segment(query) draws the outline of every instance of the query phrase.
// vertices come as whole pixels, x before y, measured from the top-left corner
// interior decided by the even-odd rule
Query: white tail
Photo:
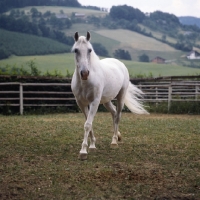
[[[129,109],[132,112],[136,114],[149,114],[144,108],[143,104],[142,99],[141,99],[144,93],[130,82],[129,83],[129,87],[128,85],[127,91],[125,97],[125,104]]]

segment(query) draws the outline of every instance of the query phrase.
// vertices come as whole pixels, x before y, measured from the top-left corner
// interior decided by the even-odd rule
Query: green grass
[[[12,56],[8,59],[0,60],[0,66],[11,65],[15,65],[19,67],[24,65],[24,69],[29,69],[29,68],[26,64],[28,61],[33,60],[36,64],[37,68],[43,73],[48,72],[46,71],[53,72],[56,70],[60,72],[64,75],[66,75],[67,70],[72,73],[74,70],[74,65],[75,67],[73,53],[69,53],[67,54],[57,54],[51,55],[31,56]]]
[[[155,77],[162,76],[174,76],[191,75],[195,75],[200,74],[200,69],[194,68],[185,67],[177,65],[165,64],[161,64],[147,63],[137,62],[123,61],[127,67],[129,71],[129,73],[133,76],[135,76],[139,74],[144,75],[144,74],[147,76],[151,74]]]
[[[83,130],[84,118],[82,113],[73,114],[67,113],[63,114],[30,116],[0,116],[0,139],[1,143],[0,148],[0,196],[2,200],[7,199],[100,199],[200,199],[200,162],[199,158],[200,140],[200,117],[188,115],[160,115],[136,116],[129,113],[123,113],[120,128],[122,135],[123,142],[119,144],[119,148],[111,150],[110,145],[112,134],[112,125],[110,113],[98,113],[95,118],[93,126],[97,140],[97,152],[90,152],[87,161],[82,161],[78,160],[78,155],[80,150],[83,137]]]
[[[55,70],[59,71],[64,75],[66,75],[66,70],[69,70],[70,73],[73,73],[75,65],[74,62],[74,57],[73,53],[68,53],[64,54],[60,54],[41,56],[13,56],[8,59],[0,60],[0,66],[11,65],[11,66],[15,64],[20,67],[22,65],[24,65],[25,70],[27,68],[26,63],[31,60],[34,60],[39,70],[41,70],[44,74],[47,70],[50,72],[54,72]],[[183,67],[183,66],[167,64],[142,63],[142,62],[127,61],[123,60],[122,62],[124,62],[128,69],[130,74],[133,76],[140,74],[142,75],[147,74],[145,75],[153,74],[154,77],[161,76],[187,75],[195,75],[200,74],[200,69],[196,68]]]

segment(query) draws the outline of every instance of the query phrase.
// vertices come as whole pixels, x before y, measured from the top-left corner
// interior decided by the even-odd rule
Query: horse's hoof
[[[95,148],[89,148],[89,152],[96,152],[98,150]]]
[[[80,154],[82,153],[79,154],[79,159],[82,160],[87,160],[87,154],[86,153],[82,154],[84,153]]]
[[[118,144],[116,143],[111,143],[110,147],[113,148],[118,148]]]

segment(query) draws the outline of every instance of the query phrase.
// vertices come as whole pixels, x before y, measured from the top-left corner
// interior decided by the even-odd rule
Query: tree
[[[79,0],[0,0],[0,13],[2,13],[8,11],[10,9],[14,8],[18,8],[28,6],[59,6],[76,7],[81,7],[81,4],[77,1]]]
[[[138,21],[138,22],[142,22],[145,18],[145,14],[138,9],[133,8],[133,7],[125,5],[121,6],[113,6],[110,11],[110,14],[111,18],[116,19],[124,19],[129,21],[133,21],[134,19]]]
[[[32,13],[32,17],[37,17],[39,12],[38,11],[37,9],[33,7],[34,8],[31,8],[30,12]]]
[[[120,59],[128,60],[132,60],[131,57],[131,56],[128,51],[126,51],[122,49],[117,49],[119,50],[115,50],[114,55],[115,58]]]
[[[162,41],[165,42],[167,37],[165,34],[163,35],[162,36]]]
[[[45,18],[51,16],[51,11],[47,11],[43,14],[43,18],[44,16]]]
[[[168,23],[173,23],[177,25],[180,25],[180,21],[179,21],[178,17],[175,16],[175,15],[159,11],[156,11],[150,14],[150,19],[152,19],[154,21],[160,20],[158,21],[163,22],[168,25],[170,24]]]
[[[103,46],[99,43],[94,43],[92,44],[94,49],[95,53],[99,56],[107,57],[108,56],[108,52],[104,46]]]
[[[142,62],[149,62],[149,58],[148,55],[144,54],[143,53],[140,57],[139,55],[139,61]]]
[[[67,18],[65,21],[66,28],[70,28],[72,25],[72,24],[71,20]]]
[[[3,59],[8,58],[10,55],[10,51],[9,53],[6,49],[0,48],[0,60]]]

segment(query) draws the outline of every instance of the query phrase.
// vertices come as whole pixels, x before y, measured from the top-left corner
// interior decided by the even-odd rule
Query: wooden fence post
[[[23,84],[20,84],[20,114],[23,115]]]
[[[199,86],[197,84],[195,87],[195,99],[197,102],[198,98],[198,94]]]
[[[158,97],[158,87],[154,88],[156,89],[156,108],[158,105],[158,101],[157,103]]]
[[[169,85],[168,90],[168,113],[170,110],[172,97],[172,85]]]

